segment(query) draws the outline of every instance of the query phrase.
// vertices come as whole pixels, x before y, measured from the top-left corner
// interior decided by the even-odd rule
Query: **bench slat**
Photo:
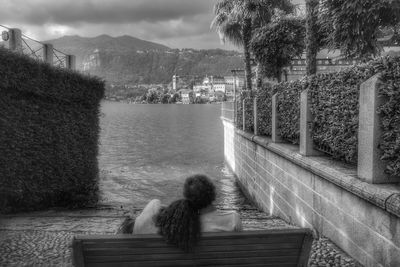
[[[265,266],[267,262],[271,266],[282,266],[280,265],[296,266],[298,257],[296,255],[295,257],[291,256],[292,257],[280,257],[272,258],[262,257],[244,258],[240,258],[210,259],[183,260],[173,260],[169,261],[165,260],[147,261],[136,261],[133,265],[131,261],[121,262],[114,262],[110,264],[110,262],[102,262],[88,263],[84,266],[98,266],[96,267],[105,266],[138,266],[142,267],[155,266],[216,266],[225,265],[230,266],[241,265],[250,266],[254,264],[263,265]]]
[[[178,254],[182,254],[181,250],[165,248],[161,248],[154,250],[150,251],[145,249],[137,248],[126,248],[122,249],[106,248],[108,249],[90,250],[85,251],[85,256],[89,257],[100,256],[130,255],[141,255]],[[265,247],[257,247],[250,245],[245,246],[239,250],[233,249],[229,247],[222,247],[218,250],[210,248],[200,248],[196,250],[196,255],[206,255],[214,253],[242,253],[265,253],[266,249]],[[268,249],[269,253],[278,253],[282,252],[292,253],[293,251],[297,252],[300,250],[297,248],[288,248],[272,247],[274,248]]]
[[[286,229],[282,230],[272,230],[244,232],[204,233],[194,253],[185,253],[174,246],[168,244],[158,235],[79,236],[74,238],[73,252],[75,258],[73,263],[79,263],[80,252],[83,256],[80,266],[138,266],[142,267],[151,266],[268,266],[292,266],[305,267],[308,261],[312,239],[311,231],[307,229]]]
[[[204,239],[200,240],[199,245],[202,246],[224,246],[234,244],[278,244],[282,243],[287,244],[296,244],[301,248],[303,237],[303,235],[295,235],[293,236],[284,236],[262,237],[258,237],[230,239],[214,240]],[[111,241],[93,242],[84,242],[84,247],[89,249],[90,248],[111,247],[115,248],[132,247],[146,247],[150,248],[157,247],[165,247],[165,241],[160,238],[157,240],[153,240],[150,242],[146,240],[124,240],[119,241],[115,240]]]
[[[261,230],[252,231],[234,232],[208,232],[202,233],[202,237],[209,239],[234,239],[246,237],[257,237],[261,235],[265,235],[268,231],[268,236],[272,236],[276,235],[281,236],[286,234],[289,235],[295,235],[299,234],[302,235],[307,234],[312,232],[308,229],[302,228],[295,228],[291,229],[283,229]],[[144,240],[159,239],[161,235],[153,234],[134,235],[130,234],[118,234],[114,235],[79,235],[75,236],[75,240],[84,239],[85,241],[116,240],[128,240],[132,239],[139,240]]]
[[[260,257],[266,257],[268,258],[292,256],[295,257],[299,255],[299,251],[294,249],[290,250],[275,250],[266,252],[261,250],[259,251],[232,252],[210,252],[206,253],[184,254],[183,253],[177,254],[155,254],[151,255],[147,254],[137,255],[86,255],[85,260],[87,262],[108,262],[131,261],[146,261],[150,259],[156,258],[159,260],[186,259],[210,259],[233,258]]]
[[[272,244],[256,245],[251,244],[247,245],[233,245],[229,246],[209,247],[204,247],[204,246],[196,248],[196,253],[224,252],[240,252],[259,251],[282,250],[295,250],[299,251],[300,247],[296,244]],[[155,248],[150,249],[146,248],[142,248],[106,248],[86,250],[84,252],[85,255],[104,255],[107,253],[106,255],[124,255],[128,254],[135,255],[140,255],[167,254],[171,254],[182,253],[182,251],[175,247]]]

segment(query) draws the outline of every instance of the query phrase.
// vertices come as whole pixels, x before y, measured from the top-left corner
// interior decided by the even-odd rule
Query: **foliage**
[[[176,94],[173,94],[171,98],[169,99],[169,103],[177,103],[175,102],[180,101],[180,95],[178,93],[174,93]]]
[[[0,212],[31,210],[57,206],[72,207],[80,207],[97,201],[98,179],[98,166],[97,162],[99,131],[100,102],[104,94],[104,83],[98,79],[81,75],[73,71],[62,70],[6,50],[0,49],[0,118]]]
[[[203,104],[207,103],[207,100],[199,96],[197,96],[194,101],[195,104]]]
[[[279,86],[274,86],[266,82],[256,93],[257,101],[257,105],[258,127],[258,131],[259,135],[271,136],[272,132],[272,97],[276,92]]]
[[[171,97],[169,94],[164,94],[162,95],[161,96],[160,103],[164,104],[168,104]]]
[[[155,89],[149,89],[146,95],[146,99],[147,103],[151,104],[160,103],[161,94],[162,93]]]
[[[397,0],[354,0],[350,1],[346,0],[321,0],[322,9],[323,27],[327,30],[331,29],[333,33],[328,36],[327,42],[330,48],[339,48],[346,57],[367,57],[379,54],[380,48],[377,39],[379,27],[385,26],[396,25],[399,21],[399,11],[400,7]]]
[[[316,59],[319,47],[318,44],[318,35],[319,29],[318,18],[318,14],[319,0],[306,0],[306,39],[305,37],[306,45],[306,71],[307,75],[311,75],[317,73],[317,63]]]
[[[384,83],[380,88],[379,95],[385,98],[384,104],[378,108],[378,113],[380,114],[382,121],[382,126],[381,124],[383,135],[379,147],[383,153],[381,159],[387,161],[386,172],[393,176],[400,176],[400,57],[396,58],[390,58],[386,61],[383,62],[384,68],[380,79],[384,81]]]
[[[318,147],[326,149],[331,153],[333,157],[347,162],[354,163],[357,161],[358,131],[359,93],[359,86],[361,83],[384,69],[381,59],[346,69],[336,73],[320,74],[310,77],[308,86],[311,96],[311,108],[314,119],[312,126],[312,137],[314,142]]]
[[[277,9],[289,13],[293,11],[294,7],[289,0],[283,0],[279,1],[273,0],[219,0],[215,5],[214,9],[215,17],[212,23],[212,27],[216,29],[222,40],[228,39],[232,43],[237,46],[243,47],[246,78],[246,88],[251,91],[252,87],[252,77],[250,51],[250,41],[252,38],[254,29],[268,24]]]
[[[297,18],[291,17],[284,17],[273,21],[269,24],[256,30],[251,43],[251,48],[257,61],[261,63],[264,72],[266,76],[276,78],[279,82],[281,79],[282,68],[289,65],[291,60],[295,57],[300,57],[304,50],[304,43],[305,29],[303,21]]]
[[[275,85],[275,90],[278,94],[277,104],[278,122],[278,131],[282,139],[292,142],[294,144],[298,144],[300,136],[300,94],[305,88],[306,83],[305,80],[297,80],[294,81],[282,83]]]

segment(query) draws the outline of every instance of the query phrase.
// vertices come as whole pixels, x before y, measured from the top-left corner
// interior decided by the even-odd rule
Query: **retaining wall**
[[[364,182],[357,178],[357,171],[355,167],[336,162],[324,157],[308,157],[300,155],[298,146],[280,143],[272,143],[271,139],[247,133],[235,128],[232,120],[223,117],[224,133],[224,144],[225,160],[234,172],[239,182],[258,205],[265,211],[278,216],[294,224],[315,229],[316,233],[328,237],[350,255],[366,266],[400,266],[400,186],[391,184],[372,184]]]

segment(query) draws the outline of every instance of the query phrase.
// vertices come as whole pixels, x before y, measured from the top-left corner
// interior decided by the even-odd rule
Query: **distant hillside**
[[[173,74],[182,76],[195,75],[199,76],[210,75],[229,75],[231,69],[243,67],[243,61],[240,53],[233,51],[228,51],[217,49],[209,50],[179,49],[171,49],[163,45],[138,39],[130,36],[112,37],[105,35],[92,38],[87,38],[76,36],[65,36],[61,38],[48,41],[53,44],[55,48],[69,54],[73,54],[77,56],[77,68],[86,71],[90,73],[104,78],[108,81],[114,83],[169,83]],[[98,53],[94,53],[97,49]]]

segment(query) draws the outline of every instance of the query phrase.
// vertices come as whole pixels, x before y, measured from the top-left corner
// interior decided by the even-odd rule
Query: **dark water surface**
[[[102,109],[99,165],[101,170],[101,179],[100,183],[101,195],[101,204],[108,206],[141,209],[150,199],[157,198],[166,204],[181,197],[183,181],[188,175],[198,173],[206,174],[215,181],[218,191],[217,205],[223,209],[239,209],[248,206],[246,200],[236,186],[232,174],[224,165],[223,144],[223,127],[220,117],[220,105],[167,105],[157,104],[153,105],[127,104],[115,102],[102,102]]]

